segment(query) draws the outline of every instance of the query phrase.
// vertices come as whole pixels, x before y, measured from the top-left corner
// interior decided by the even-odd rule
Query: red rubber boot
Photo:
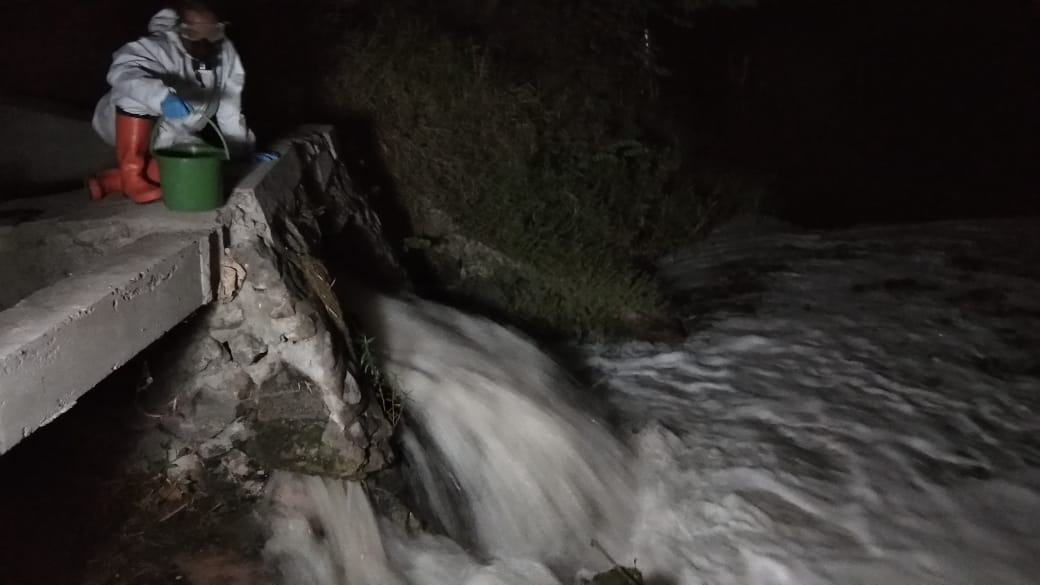
[[[93,177],[87,179],[86,184],[92,200],[98,201],[110,193],[122,191],[122,183],[120,170],[117,168],[103,170]]]
[[[116,117],[116,154],[122,189],[126,196],[136,203],[148,203],[161,199],[161,193],[157,183],[150,181],[146,175],[148,150],[151,131],[155,122],[152,118],[139,117],[118,113]]]

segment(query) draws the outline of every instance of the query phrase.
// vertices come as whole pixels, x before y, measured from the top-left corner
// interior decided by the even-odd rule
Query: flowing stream
[[[293,585],[570,584],[612,567],[612,560],[638,568],[649,583],[695,585],[1014,585],[1035,583],[1040,568],[1040,272],[1033,223],[979,227],[942,226],[929,230],[851,232],[837,236],[776,236],[750,247],[725,241],[669,260],[664,273],[676,289],[703,303],[723,298],[708,311],[690,315],[691,336],[678,343],[611,343],[581,347],[601,401],[621,414],[619,428],[609,427],[567,374],[527,340],[491,322],[427,302],[380,299],[377,312],[387,371],[404,391],[410,419],[402,440],[411,476],[442,534],[409,534],[375,514],[361,485],[285,475],[273,482],[270,496],[276,505],[267,555]]]

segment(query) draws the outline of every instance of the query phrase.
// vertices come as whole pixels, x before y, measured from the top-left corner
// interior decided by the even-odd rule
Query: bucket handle
[[[225,136],[216,123],[209,117],[205,117],[206,124],[213,128],[221,142],[225,156],[224,161],[230,161],[230,151]],[[149,153],[154,159],[155,151],[155,142],[158,136],[159,127],[167,118],[159,116],[151,131],[149,141]]]

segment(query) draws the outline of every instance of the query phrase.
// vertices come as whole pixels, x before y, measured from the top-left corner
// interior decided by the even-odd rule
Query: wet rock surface
[[[387,426],[379,409],[363,399],[366,391],[352,351],[351,338],[361,333],[351,328],[335,287],[338,274],[322,258],[349,242],[352,255],[364,258],[365,266],[402,284],[408,281],[365,198],[354,190],[342,164],[336,159],[334,138],[328,130],[312,129],[285,141],[283,159],[267,175],[245,179],[222,212],[227,227],[228,243],[223,255],[219,301],[181,326],[148,361],[150,381],[140,398],[157,421],[140,445],[148,460],[172,464],[187,454],[197,455],[208,470],[252,493],[257,490],[247,482],[278,469],[320,475],[357,479],[392,462]]]
[[[255,400],[256,410],[253,425],[256,430],[254,439],[249,451],[272,467],[308,474],[344,477],[356,477],[362,473],[367,459],[366,444],[358,444],[330,419],[329,409],[309,380],[294,372],[284,370],[261,386]]]

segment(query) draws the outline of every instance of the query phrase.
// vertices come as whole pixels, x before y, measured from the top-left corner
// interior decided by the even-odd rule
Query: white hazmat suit
[[[155,148],[163,148],[176,144],[201,142],[195,135],[204,129],[209,119],[214,120],[228,143],[232,156],[247,155],[255,150],[255,137],[248,127],[241,109],[241,98],[245,80],[245,72],[238,54],[230,40],[223,39],[216,67],[210,68],[203,66],[187,52],[176,29],[178,18],[174,9],[164,9],[153,16],[148,24],[149,35],[124,45],[114,55],[106,80],[112,88],[98,103],[93,118],[93,127],[108,144],[115,145],[117,108],[128,114],[139,116],[160,116],[162,101],[173,91],[191,106],[193,113],[180,120],[161,120],[155,141]]]

